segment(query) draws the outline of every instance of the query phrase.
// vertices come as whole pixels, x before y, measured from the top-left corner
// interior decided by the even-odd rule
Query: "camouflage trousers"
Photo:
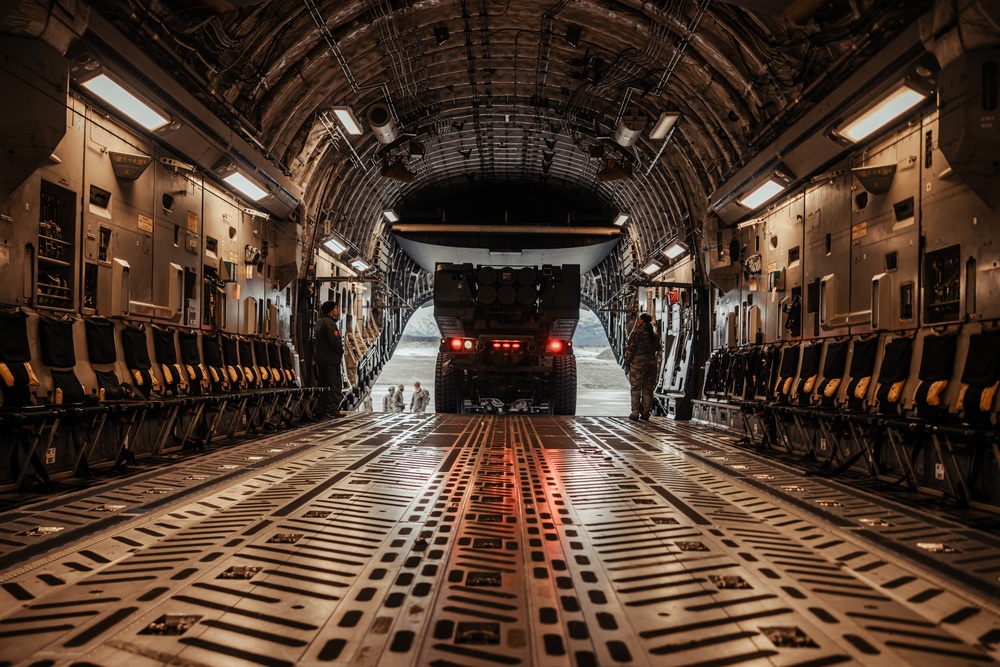
[[[651,411],[658,370],[655,360],[635,359],[631,365],[629,372],[629,379],[631,390],[631,411],[633,415],[648,415]]]

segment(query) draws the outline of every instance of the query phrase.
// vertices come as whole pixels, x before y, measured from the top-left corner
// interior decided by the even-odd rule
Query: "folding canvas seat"
[[[755,396],[758,378],[764,363],[764,350],[760,346],[747,348],[744,353],[744,372],[745,376],[742,397],[745,400],[753,400]]]
[[[30,348],[27,333],[27,315],[20,311],[0,311],[0,388],[2,392],[4,409],[15,409],[33,404],[32,388],[40,385],[30,363],[31,359]]]
[[[777,381],[774,391],[773,397],[780,402],[787,402],[791,393],[794,379],[798,369],[800,354],[800,346],[797,344],[793,344],[782,349]]]
[[[826,407],[834,407],[836,400],[836,395],[845,373],[849,341],[830,343],[827,347],[826,355],[823,366],[822,380],[815,389],[815,393],[821,406]]]
[[[242,366],[244,376],[249,384],[253,387],[261,386],[261,377],[254,363],[254,357],[253,344],[251,340],[243,337],[238,338],[238,354],[240,363]]]
[[[60,319],[41,315],[38,322],[39,346],[43,364],[47,366],[53,380],[52,403],[59,405],[81,404],[85,402],[96,402],[97,397],[86,393],[74,370],[77,362],[73,342],[73,319]]]
[[[789,397],[798,401],[810,395],[815,388],[819,369],[823,343],[818,342],[801,347],[801,364],[798,374],[798,378]]]
[[[269,366],[267,345],[265,341],[260,339],[254,339],[253,344],[254,357],[256,361],[258,374],[264,385],[270,387],[277,386],[278,377],[272,377]]]
[[[874,335],[868,338],[855,341],[848,375],[849,381],[846,389],[847,407],[852,410],[862,410],[874,372],[878,349],[878,336]]]
[[[716,350],[711,355],[706,373],[705,385],[704,392],[706,396],[712,396],[716,395],[720,382],[721,376],[722,350]]]
[[[288,379],[282,369],[280,353],[277,343],[272,341],[267,343],[267,355],[269,370],[271,377],[276,379],[275,385],[283,387],[288,385]]]
[[[180,362],[187,373],[190,393],[197,394],[203,393],[208,383],[207,374],[201,360],[198,342],[199,333],[191,331],[179,331],[177,335],[180,358]]]
[[[144,398],[149,398],[156,394],[160,393],[162,389],[158,380],[152,372],[152,362],[149,355],[145,326],[141,324],[133,324],[125,322],[121,330],[122,350],[125,363],[130,373],[131,384]]]
[[[732,350],[730,367],[729,380],[727,391],[728,397],[733,398],[741,397],[743,393],[745,384],[745,365],[746,359],[744,350]]]
[[[229,391],[231,384],[225,369],[225,365],[219,340],[214,336],[202,335],[202,357],[213,393],[220,393]]]
[[[778,371],[781,354],[781,348],[776,346],[768,346],[761,351],[760,365],[757,380],[757,386],[755,392],[755,397],[761,397],[765,400],[773,394],[778,376]]]
[[[115,340],[115,323],[105,318],[91,317],[84,321],[88,353],[88,357],[96,377],[98,388],[98,396],[100,401],[118,401],[126,398],[125,391],[115,369],[115,365],[118,361]]]
[[[1000,380],[1000,330],[981,332],[970,336],[969,347],[961,379],[962,384],[957,403],[957,409],[966,421],[975,424],[989,424],[991,417],[992,409]]]
[[[957,345],[957,332],[941,335],[929,335],[924,338],[918,376],[919,382],[913,394],[913,402],[917,416],[926,418],[939,415],[947,410],[947,406],[944,402],[944,395],[954,371],[955,358]]]
[[[245,389],[248,383],[243,366],[240,359],[238,341],[234,336],[221,335],[220,340],[225,372],[234,388]]]
[[[898,337],[888,342],[885,348],[875,390],[875,397],[878,413],[898,413],[898,406],[905,383],[908,378],[912,352],[912,338],[906,337]]]
[[[280,355],[281,366],[289,386],[298,386],[298,380],[290,347],[283,343],[278,346]]]
[[[165,387],[168,393],[175,396],[187,393],[188,385],[188,374],[178,360],[175,330],[151,326],[155,359],[159,365]]]
[[[0,387],[2,391],[3,403],[0,409],[0,423],[4,427],[0,433],[0,441],[10,458],[11,483],[4,488],[19,488],[30,479],[46,485],[50,481],[49,474],[37,452],[45,450],[54,439],[61,414],[61,410],[35,408],[32,388],[40,386],[31,364],[31,355],[27,332],[27,315],[20,311],[5,311],[0,311]],[[29,469],[34,471],[34,477],[28,478]],[[21,466],[22,452],[25,465]]]

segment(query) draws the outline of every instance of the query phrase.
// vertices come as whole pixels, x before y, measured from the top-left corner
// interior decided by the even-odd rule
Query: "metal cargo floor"
[[[176,460],[144,463],[130,474],[23,505],[0,516],[0,665],[198,666],[249,665],[581,666],[640,665],[968,665],[992,663],[1000,656],[1000,540],[939,515],[897,505],[829,480],[812,477],[730,446],[729,436],[665,420],[637,424],[622,418],[396,415],[362,414]]]

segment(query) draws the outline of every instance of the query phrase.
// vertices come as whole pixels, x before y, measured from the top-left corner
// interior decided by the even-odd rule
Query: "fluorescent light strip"
[[[324,241],[324,246],[331,252],[336,255],[342,253],[347,249],[346,246],[334,238],[331,238]]]
[[[399,221],[399,218],[395,211],[391,209],[387,209],[382,212],[384,216],[388,222],[393,223]]]
[[[650,139],[655,140],[661,140],[665,138],[669,132],[680,118],[680,113],[676,112],[663,112],[650,132]]]
[[[750,193],[745,197],[739,200],[739,204],[749,209],[755,209],[785,190],[786,186],[771,178]]]
[[[873,107],[837,131],[839,135],[853,142],[859,142],[916,106],[928,96],[905,85],[901,85]]]
[[[651,262],[645,266],[642,270],[645,274],[650,275],[654,274],[662,268],[661,265],[655,262]]]
[[[348,133],[352,135],[362,135],[363,129],[358,122],[351,109],[347,107],[334,107],[333,112],[343,128]]]
[[[170,123],[170,119],[156,111],[103,73],[82,83],[82,85],[95,95],[103,100],[149,131],[153,131]]]
[[[351,262],[352,267],[361,272],[368,270],[370,268],[368,264],[360,259],[357,259]]]
[[[265,197],[268,193],[257,184],[239,172],[237,170],[221,179],[243,194],[249,197],[255,201],[257,201]]]
[[[623,213],[619,213],[614,220],[613,224],[620,227],[625,224],[629,218],[629,214]]]
[[[677,258],[687,253],[687,247],[680,243],[676,242],[664,250],[664,255],[672,260]]]

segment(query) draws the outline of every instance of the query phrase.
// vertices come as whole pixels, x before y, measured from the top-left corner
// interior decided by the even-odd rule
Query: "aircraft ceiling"
[[[304,192],[304,223],[317,226],[318,239],[334,231],[367,252],[390,230],[382,209],[393,208],[404,223],[433,221],[450,225],[562,225],[608,227],[619,211],[631,214],[622,235],[647,249],[698,233],[705,218],[709,195],[922,13],[930,1],[840,0],[656,0],[270,0],[162,0],[152,2],[97,2],[94,7],[247,139],[267,150]],[[365,115],[382,111],[393,118],[396,135],[383,144],[371,129]],[[346,134],[332,112],[338,105],[351,108],[363,127],[362,135]],[[664,111],[681,114],[667,139],[651,140],[649,132]],[[459,244],[453,231],[437,239],[422,237],[421,242]],[[490,247],[470,233],[464,245]]]

